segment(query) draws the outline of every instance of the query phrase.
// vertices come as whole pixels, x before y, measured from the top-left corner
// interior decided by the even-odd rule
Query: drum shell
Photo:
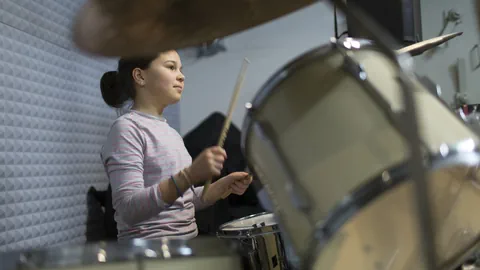
[[[217,232],[217,237],[238,242],[242,247],[242,252],[249,266],[249,270],[280,270],[289,269],[289,266],[283,241],[279,230],[275,220],[273,214],[264,212],[248,216],[223,224]]]
[[[313,246],[305,244],[320,234],[323,223],[335,216],[340,216],[335,211],[345,205],[355,205],[352,194],[363,191],[374,183],[397,183],[410,180],[408,174],[394,179],[388,172],[407,167],[408,149],[401,133],[403,102],[398,70],[394,62],[381,53],[368,41],[350,39],[348,54],[354,61],[349,63],[335,45],[329,44],[313,50],[294,60],[279,71],[266,83],[250,106],[243,129],[242,147],[252,170],[268,192],[281,228],[285,233],[286,240],[291,243],[300,257],[309,257]],[[479,160],[477,149],[478,137],[453,114],[449,109],[418,82],[414,80],[414,97],[417,107],[420,133],[426,156],[430,157],[431,176],[445,175],[450,169],[458,173],[458,179],[464,180],[466,174]],[[343,220],[330,221],[330,229],[335,231],[370,203],[383,195],[389,188],[380,186],[374,198],[350,208],[348,215],[341,215]],[[446,192],[452,183],[461,184],[453,178],[448,184],[430,179],[429,185],[438,185],[437,192]],[[394,250],[400,248],[393,241],[383,255],[391,257]],[[477,201],[476,189],[471,187],[471,204]],[[410,186],[402,199],[407,199],[414,195]],[[404,225],[413,229],[412,219]],[[435,207],[448,207],[439,201]],[[454,232],[447,231],[443,237],[451,236]],[[468,223],[478,224],[476,220],[464,220]],[[374,226],[367,229],[373,231],[381,229]]]

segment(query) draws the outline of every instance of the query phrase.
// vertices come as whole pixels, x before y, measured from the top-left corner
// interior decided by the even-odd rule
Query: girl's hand
[[[205,200],[210,203],[213,203],[222,198],[223,194],[227,194],[230,192],[239,195],[243,195],[246,190],[252,181],[252,177],[248,173],[244,172],[234,172],[218,180],[211,185],[205,195]]]
[[[227,157],[225,150],[221,147],[215,146],[206,149],[195,159],[190,167],[186,169],[186,170],[194,185],[201,184],[214,177],[220,175],[222,170],[224,161]]]

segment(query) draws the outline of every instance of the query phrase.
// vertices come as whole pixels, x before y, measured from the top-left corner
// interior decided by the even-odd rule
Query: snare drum
[[[284,246],[278,228],[277,223],[272,213],[260,213],[245,217],[223,224],[218,230],[217,234],[218,238],[233,239],[239,242],[243,249],[244,256],[247,260],[251,270],[270,270],[277,269],[279,270],[288,269],[288,265],[286,259]]]
[[[191,269],[200,270],[223,269],[241,270],[245,269],[242,263],[241,258],[237,250],[226,241],[214,238],[198,238],[190,240],[143,240],[137,239],[120,243],[110,242],[105,242],[83,245],[70,245],[23,252],[12,253],[14,257],[3,253],[2,266],[8,265],[6,270],[36,270],[65,269],[72,270],[77,269],[94,270],[98,269],[105,270],[145,270],[168,269]],[[17,266],[8,268],[9,260],[14,262]]]
[[[314,268],[331,270],[356,269],[422,269],[420,244],[413,188],[407,168],[408,150],[401,132],[403,105],[401,87],[397,78],[399,72],[394,62],[368,41],[346,38],[312,50],[294,60],[272,76],[249,105],[242,133],[242,147],[251,169],[267,190],[285,240],[292,243],[297,255],[304,259],[304,269]],[[480,186],[468,173],[479,163],[480,157],[477,147],[478,137],[440,101],[418,82],[414,81],[414,98],[417,104],[419,127],[428,169],[433,222],[436,227],[435,243],[440,263],[444,263],[468,247],[480,234],[480,217],[475,210],[480,203]]]

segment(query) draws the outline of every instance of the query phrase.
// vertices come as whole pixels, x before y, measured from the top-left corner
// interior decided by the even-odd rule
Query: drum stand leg
[[[402,86],[402,90],[404,105],[404,110],[403,125],[399,128],[403,133],[410,151],[410,158],[409,163],[412,176],[414,182],[418,217],[422,248],[424,259],[425,269],[432,270],[436,269],[436,254],[434,236],[435,235],[431,212],[427,182],[427,176],[424,164],[416,114],[416,106],[413,91],[412,82],[410,78],[413,74],[411,67],[413,61],[409,55],[397,54],[394,50],[396,43],[394,39],[385,31],[379,27],[364,13],[352,4],[347,5],[343,0],[330,0],[331,3],[335,5],[353,20],[356,24],[361,26],[368,33],[372,36],[372,39],[380,49],[397,63],[400,73],[399,80]]]

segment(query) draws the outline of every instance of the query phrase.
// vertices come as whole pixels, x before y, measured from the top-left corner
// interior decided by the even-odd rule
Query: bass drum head
[[[274,212],[287,242],[291,243],[299,257],[306,258],[311,257],[313,246],[326,247],[318,255],[335,249],[337,232],[356,217],[369,225],[355,226],[358,232],[375,238],[377,231],[381,232],[376,249],[382,250],[380,260],[384,267],[386,258],[392,258],[397,250],[401,250],[402,254],[418,249],[420,239],[413,239],[412,221],[415,216],[414,199],[411,189],[390,184],[388,172],[404,165],[408,158],[408,149],[398,128],[398,117],[403,108],[401,89],[395,64],[367,42],[357,40],[358,44],[350,50],[352,57],[360,63],[365,72],[353,74],[345,68],[345,57],[335,46],[327,45],[311,51],[294,60],[274,75],[263,87],[253,102],[244,124],[242,138],[243,149],[249,165],[268,193],[274,207]],[[425,152],[434,157],[439,157],[439,162],[435,162],[429,183],[434,194],[450,194],[452,183],[470,183],[464,173],[479,162],[477,149],[478,137],[467,127],[443,104],[416,81],[414,95],[418,107],[419,127]],[[468,224],[477,224],[475,218],[461,215],[468,205],[452,207],[452,201],[437,199],[435,203],[435,212],[444,213],[434,221],[436,227],[444,226],[447,217],[443,209],[451,209],[451,216],[457,215]],[[447,225],[437,238],[438,249],[444,259],[449,257],[446,246],[458,252],[460,247],[454,248],[445,241],[457,234],[457,227]],[[372,225],[381,226],[383,215],[396,215],[396,206],[402,211],[403,219],[394,219],[388,233]],[[360,203],[353,199],[356,192],[376,191],[375,196]],[[357,269],[377,269],[374,264],[357,263],[351,267]],[[452,164],[444,161],[457,150],[463,153]],[[409,257],[400,263],[418,269],[423,267],[415,264]],[[388,186],[396,199],[383,199]],[[305,200],[309,208],[299,209],[298,198]],[[476,190],[471,187],[470,202],[476,202]],[[323,269],[337,269],[335,264],[317,264],[329,267]],[[323,235],[322,240],[333,243],[331,247],[318,237],[312,242],[315,235]],[[321,258],[329,258],[335,262],[336,254]],[[378,207],[368,203],[378,200]],[[344,219],[331,219],[339,214]],[[360,258],[366,257],[361,253],[355,253]],[[411,180],[404,174],[403,181]],[[344,233],[348,235],[352,234],[351,229]],[[338,212],[339,207],[348,212]],[[457,174],[452,176],[451,167]],[[350,208],[340,207],[349,204]],[[323,223],[331,225],[322,227]]]

